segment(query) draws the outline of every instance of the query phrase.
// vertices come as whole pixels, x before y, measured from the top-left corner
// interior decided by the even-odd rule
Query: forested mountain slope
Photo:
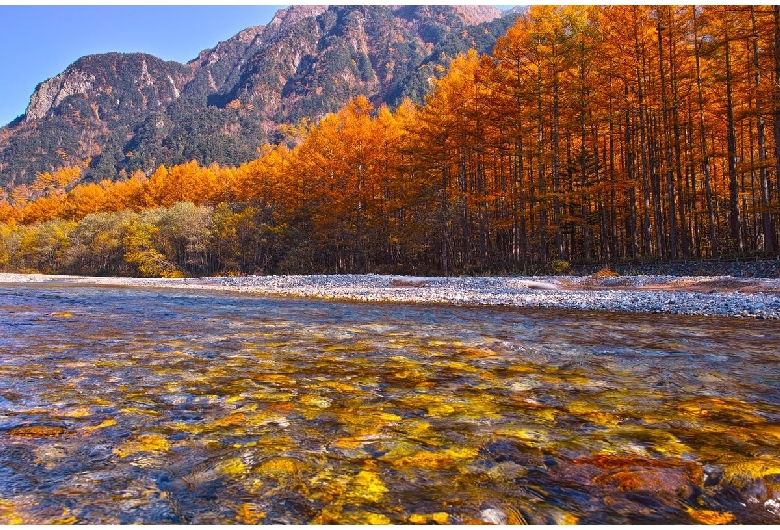
[[[499,18],[502,12],[489,6],[293,6],[278,12],[269,25],[251,27],[184,64],[163,61],[150,55],[109,53],[80,58],[59,75],[37,85],[25,114],[0,131],[0,186],[5,188],[34,182],[36,174],[87,161],[83,177],[92,181],[121,178],[139,169],[148,175],[157,167],[195,160],[202,164],[242,164],[256,157],[258,146],[281,139],[279,126],[307,118],[314,121],[343,107],[353,96],[366,95],[375,106],[384,103],[396,106],[406,95],[419,102],[431,87],[429,79],[442,77],[451,58],[473,46],[489,54],[496,39],[506,31],[516,15]]]

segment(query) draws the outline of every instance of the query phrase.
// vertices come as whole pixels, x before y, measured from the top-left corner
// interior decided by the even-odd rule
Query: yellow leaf
[[[12,436],[16,436],[33,438],[40,437],[50,437],[59,436],[63,434],[68,430],[64,427],[59,426],[37,425],[32,425],[28,426],[22,426],[14,427],[8,430],[8,434]]]
[[[346,449],[355,449],[365,444],[377,439],[377,435],[373,434],[366,435],[362,435],[339,438],[334,444],[335,447]]]
[[[697,510],[693,508],[688,508],[687,511],[693,520],[700,524],[715,525],[722,525],[729,524],[734,518],[733,514],[726,512],[720,512],[708,510]]]
[[[398,467],[412,467],[430,469],[436,469],[453,466],[459,461],[473,459],[478,454],[478,450],[474,448],[466,447],[464,448],[452,448],[436,452],[422,450],[406,456],[393,460],[392,464]],[[389,453],[383,456],[383,459],[387,459]]]
[[[267,402],[281,402],[287,404],[287,403],[296,399],[297,395],[289,392],[280,392],[279,389],[271,389],[267,391],[257,391],[253,392],[252,397],[258,401]]]
[[[538,442],[542,443],[547,441],[548,438],[546,432],[537,428],[518,428],[506,427],[499,430],[499,434],[506,436],[511,436],[525,441]]]
[[[419,394],[413,394],[401,399],[401,401],[406,407],[417,408],[424,408],[434,404],[442,403],[444,401],[444,397],[435,394],[425,393],[421,393]]]
[[[152,409],[141,409],[133,407],[128,407],[123,409],[122,407],[121,412],[128,414],[148,415],[157,416],[161,413]]]
[[[599,408],[590,403],[583,401],[572,401],[565,407],[570,413],[578,415],[594,413],[595,412],[600,412]]]
[[[478,371],[478,369],[466,363],[454,361],[444,362],[438,361],[433,363],[433,365],[460,372],[474,373]]]
[[[620,417],[614,414],[607,412],[603,412],[597,407],[589,403],[581,401],[573,401],[567,405],[566,409],[572,414],[585,417],[587,420],[602,426],[611,427],[617,426],[620,421]]]
[[[312,395],[301,396],[300,400],[302,404],[312,407],[323,408],[321,409],[329,408],[332,404],[332,400],[327,397]]]
[[[255,470],[261,473],[268,475],[288,475],[297,473],[305,467],[303,463],[296,459],[287,457],[279,457],[275,458],[272,458],[261,463]]]
[[[577,525],[579,520],[575,515],[568,513],[564,513],[559,519],[557,524],[564,525]]]
[[[338,523],[342,512],[342,505],[328,505],[309,523],[313,525],[329,525]]]
[[[64,507],[62,513],[60,517],[49,522],[49,524],[56,525],[72,525],[77,523],[78,519],[72,515],[70,509]]]
[[[326,508],[311,521],[311,524],[319,524],[362,525],[370,524],[373,525],[387,525],[391,524],[391,520],[385,515],[372,512],[362,511],[355,511],[343,512],[343,506],[337,503]]]
[[[369,512],[364,512],[360,514],[363,524],[376,525],[388,525],[392,522],[388,517],[382,514],[378,514]]]
[[[444,525],[449,524],[449,514],[445,512],[437,512],[430,514],[413,514],[408,517],[408,522],[412,524],[427,524],[431,520],[437,524]]]
[[[576,384],[584,386],[590,385],[593,381],[589,378],[585,376],[578,375],[570,375],[565,378],[567,382]]]
[[[0,499],[0,524],[9,525],[19,525],[24,524],[24,520],[20,514],[16,512],[14,504],[6,500]]]
[[[470,358],[476,359],[480,359],[490,357],[494,357],[498,355],[495,351],[488,349],[471,348],[467,348],[461,352]]]
[[[346,493],[349,489],[348,485],[350,481],[349,477],[338,476],[331,470],[325,470],[309,480],[311,494],[309,499],[320,501],[332,505],[335,499]]]
[[[105,420],[98,425],[84,428],[84,432],[89,434],[97,430],[108,427],[113,426],[117,424],[116,420],[112,418]]]
[[[348,384],[343,383],[334,381],[330,381],[322,384],[321,386],[325,387],[332,388],[341,392],[353,392],[357,390],[355,387]]]
[[[404,422],[403,425],[404,430],[414,437],[426,436],[430,435],[431,428],[431,424],[427,421],[416,419],[410,419]]]
[[[72,525],[78,522],[78,520],[75,516],[71,516],[69,517],[56,519],[50,522],[49,524],[54,525]]]
[[[368,471],[364,470],[359,472],[357,476],[353,479],[352,486],[351,496],[356,497],[373,502],[379,502],[388,490],[378,474],[372,471]]]
[[[295,380],[287,375],[281,374],[260,374],[257,378],[257,380],[265,382],[277,383],[285,385],[291,385],[295,384]]]
[[[120,445],[119,447],[114,449],[114,453],[123,458],[136,453],[150,451],[169,451],[169,445],[166,439],[162,436],[151,434],[139,435],[135,440],[129,440]]]
[[[541,419],[551,422],[555,421],[556,415],[556,410],[551,408],[547,408],[543,409],[538,409],[533,412],[533,414]]]
[[[538,373],[539,369],[538,367],[527,365],[512,365],[507,368],[507,371],[516,373],[521,374],[534,374]]]
[[[764,425],[752,428],[761,435],[767,435],[776,438],[780,439],[780,425]]]
[[[247,471],[247,467],[245,463],[239,458],[232,458],[220,464],[218,467],[219,470],[228,475],[237,475],[243,473]]]
[[[740,462],[726,466],[724,473],[724,479],[731,481],[743,482],[760,478],[770,475],[780,474],[780,463],[774,459],[764,458]]]
[[[431,340],[428,342],[428,346],[435,347],[451,346],[458,347],[462,347],[463,343],[460,341],[452,341],[450,342],[438,340]]]
[[[78,407],[71,410],[60,413],[61,416],[72,417],[77,418],[86,417],[91,415],[91,411],[85,407]]]
[[[221,427],[224,427],[236,425],[240,425],[246,422],[246,415],[242,413],[233,413],[228,415],[213,422],[213,425]]]
[[[247,525],[256,525],[261,519],[265,518],[266,514],[260,510],[257,506],[251,503],[244,503],[239,508],[236,515],[236,518],[239,523]]]
[[[268,411],[262,411],[247,417],[245,421],[245,426],[252,427],[259,426],[263,426],[271,423],[275,423],[281,425],[287,425],[288,423],[286,416]]]
[[[428,407],[427,411],[427,415],[433,417],[439,417],[447,415],[454,413],[456,409],[453,405],[445,403],[440,404],[432,405]]]

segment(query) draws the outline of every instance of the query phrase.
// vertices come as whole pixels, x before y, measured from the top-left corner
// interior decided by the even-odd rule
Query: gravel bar
[[[655,313],[769,319],[780,319],[780,278],[744,278],[729,277],[625,276],[601,278],[597,276],[492,277],[417,277],[391,275],[301,275],[189,278],[185,279],[93,277],[29,274],[0,274],[0,283],[69,283],[101,285],[221,290],[253,293],[270,296],[377,302],[557,308],[575,310],[644,313]]]

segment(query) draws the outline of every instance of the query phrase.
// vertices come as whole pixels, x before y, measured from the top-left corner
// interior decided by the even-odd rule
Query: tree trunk
[[[776,189],[778,193],[778,201],[780,204],[780,5],[773,5],[774,25],[774,71],[775,69],[774,111],[773,130],[774,136],[776,167]]]
[[[540,92],[538,102],[538,130],[537,137],[539,156],[538,165],[539,203],[539,261],[544,264],[547,260],[546,236],[547,218],[546,202],[547,200],[547,191],[545,183],[545,171],[543,159],[544,133],[543,121],[544,117],[542,113],[543,108],[541,94],[541,77],[539,80]]]
[[[715,218],[708,149],[707,149],[706,126],[704,111],[701,71],[700,63],[701,47],[697,34],[696,15],[696,8],[694,5],[693,10],[693,23],[695,52],[696,72],[696,79],[699,109],[700,135],[702,162],[702,168],[704,179],[705,194],[707,207],[709,236],[711,252],[711,255],[715,256],[719,255],[719,251],[715,228]]]
[[[665,29],[661,21],[661,15],[659,11],[658,16],[659,20],[657,28],[659,59],[659,68],[661,85],[662,117],[663,138],[665,146],[665,156],[666,168],[668,201],[667,201],[669,224],[669,249],[671,258],[676,260],[677,254],[677,241],[676,210],[675,206],[676,194],[674,179],[673,162],[669,125],[666,90],[666,75],[664,62],[663,31]]]
[[[773,252],[775,248],[774,237],[774,229],[771,216],[769,187],[766,164],[765,126],[763,112],[763,106],[758,99],[761,77],[758,48],[758,36],[755,12],[755,6],[750,6],[751,19],[753,35],[753,59],[755,86],[757,96],[757,134],[759,165],[760,190],[762,210],[761,215],[764,240],[764,251]]]
[[[744,242],[742,234],[742,223],[739,199],[739,190],[737,168],[736,138],[735,131],[733,100],[733,94],[730,49],[730,38],[727,32],[725,39],[726,92],[727,98],[727,149],[729,184],[730,212],[730,227],[735,251],[741,254],[744,250]]]
[[[443,163],[441,171],[442,181],[440,194],[441,202],[441,223],[440,227],[441,233],[441,266],[442,272],[445,276],[449,275],[450,266],[449,257],[449,223],[448,200],[447,191],[449,182],[446,157],[444,157]]]
[[[559,105],[559,83],[557,68],[553,73],[553,87],[552,130],[551,138],[552,150],[552,174],[553,196],[553,216],[555,227],[555,241],[558,259],[564,259],[563,240],[561,229],[561,207],[559,195],[560,191],[560,184],[559,179],[560,167],[559,150],[560,146],[559,129],[560,114]]]
[[[636,180],[634,160],[635,156],[633,144],[633,132],[630,111],[627,107],[625,114],[625,120],[624,141],[625,163],[627,178],[632,182],[632,186],[628,189],[629,201],[629,215],[628,238],[630,243],[629,254],[632,259],[637,259],[639,252],[639,247],[637,233],[637,221],[636,188],[634,184]],[[626,85],[624,93],[628,101],[628,85]]]
[[[644,73],[644,50],[640,48],[639,39],[639,32],[637,16],[637,6],[633,6],[635,34],[635,52],[638,60],[641,56],[642,64],[642,68],[637,67],[636,72],[638,91],[638,103],[640,138],[640,147],[642,163],[642,172],[643,208],[642,230],[643,236],[642,241],[644,254],[649,258],[652,254],[652,238],[650,218],[650,212],[651,208],[650,201],[649,170],[648,150],[643,87]]]
[[[686,213],[686,189],[683,180],[681,160],[682,156],[681,151],[682,141],[681,136],[679,110],[680,103],[677,79],[676,45],[672,37],[673,34],[671,30],[673,21],[671,14],[671,7],[670,12],[669,50],[670,56],[670,78],[672,94],[672,124],[674,136],[674,159],[675,171],[677,182],[677,194],[679,218],[679,231],[682,254],[686,259],[690,254],[690,243]]]

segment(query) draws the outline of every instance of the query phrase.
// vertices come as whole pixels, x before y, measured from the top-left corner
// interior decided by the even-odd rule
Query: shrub
[[[620,274],[610,269],[609,266],[605,266],[605,267],[598,271],[592,275],[595,278],[599,278],[616,277],[620,276]]]
[[[551,263],[552,267],[553,273],[557,275],[564,274],[570,271],[571,266],[569,262],[564,260],[555,260]]]

